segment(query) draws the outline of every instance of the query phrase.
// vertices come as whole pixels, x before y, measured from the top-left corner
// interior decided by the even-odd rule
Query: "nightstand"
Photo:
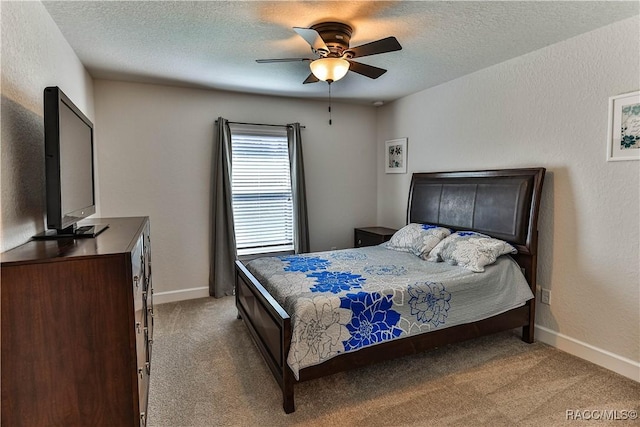
[[[384,227],[363,227],[363,228],[354,228],[354,245],[356,248],[361,247],[378,245],[389,240],[397,230]]]

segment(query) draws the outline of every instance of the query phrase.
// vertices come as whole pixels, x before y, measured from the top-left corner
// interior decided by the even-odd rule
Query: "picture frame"
[[[392,173],[407,173],[407,138],[401,138],[399,139],[389,140],[385,142],[385,171],[387,174]]]
[[[608,118],[607,151],[607,161],[617,161],[640,160],[640,91],[637,91],[609,97]]]

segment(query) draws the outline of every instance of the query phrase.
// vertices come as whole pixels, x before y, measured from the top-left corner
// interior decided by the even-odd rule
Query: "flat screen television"
[[[46,87],[44,91],[44,133],[47,231],[35,236],[36,239],[94,237],[105,229],[109,225],[85,225],[78,227],[78,222],[96,212],[94,176],[94,140],[93,124],[67,96],[57,87]]]

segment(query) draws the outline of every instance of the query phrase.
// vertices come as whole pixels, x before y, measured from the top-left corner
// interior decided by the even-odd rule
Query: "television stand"
[[[109,224],[89,224],[76,227],[75,225],[62,230],[48,230],[33,236],[33,240],[47,240],[70,239],[94,238],[97,236],[109,227]]]

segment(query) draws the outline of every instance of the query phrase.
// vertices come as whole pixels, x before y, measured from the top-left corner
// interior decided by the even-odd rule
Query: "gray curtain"
[[[237,256],[232,205],[231,178],[231,134],[227,120],[219,117],[216,123],[215,130],[212,169],[212,204],[211,211],[212,217],[211,252],[209,286],[209,292],[211,296],[218,298],[229,295],[233,295],[234,291],[235,271],[234,262]]]
[[[293,197],[294,221],[294,247],[295,253],[307,253],[310,251],[307,210],[305,182],[301,134],[301,127],[299,123],[288,124],[287,131],[288,145],[291,168],[291,181]]]

